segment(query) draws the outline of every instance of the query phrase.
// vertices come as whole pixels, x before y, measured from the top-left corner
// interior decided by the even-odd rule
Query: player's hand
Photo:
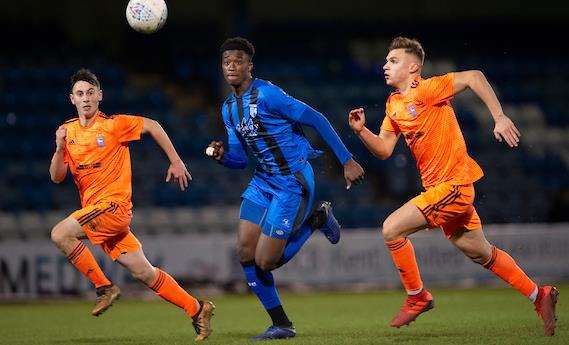
[[[346,183],[346,189],[350,189],[353,184],[359,184],[363,182],[364,177],[365,173],[361,165],[354,160],[355,159],[351,159],[344,164],[344,175]]]
[[[60,151],[61,150],[65,147],[65,140],[67,132],[66,127],[62,125],[56,130],[56,150]]]
[[[218,161],[222,161],[224,154],[224,146],[223,141],[212,141],[206,149],[206,155]],[[209,147],[213,148],[213,154],[211,155],[207,154]]]
[[[363,108],[358,108],[350,111],[348,118],[349,124],[352,130],[357,134],[358,134],[362,131],[365,126],[365,113]]]
[[[506,115],[503,114],[496,117],[494,130],[493,132],[496,139],[501,143],[504,139],[510,147],[517,147],[519,142],[519,138],[521,134],[514,124]]]
[[[192,177],[185,165],[181,160],[170,164],[168,169],[166,178],[166,182],[170,182],[171,179],[177,180],[179,184],[181,190],[183,191],[189,187],[189,183],[192,179]]]

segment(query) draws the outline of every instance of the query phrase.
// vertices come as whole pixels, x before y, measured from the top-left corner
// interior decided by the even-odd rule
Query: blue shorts
[[[277,239],[286,239],[307,220],[312,212],[314,200],[314,174],[310,163],[301,170],[291,175],[270,175],[262,171],[256,171],[251,181],[242,196],[242,202],[240,212],[240,219],[249,221],[261,226],[263,234]]]

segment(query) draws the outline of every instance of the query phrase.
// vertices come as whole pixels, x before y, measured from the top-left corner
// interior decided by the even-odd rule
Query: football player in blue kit
[[[254,49],[252,44],[244,38],[237,37],[226,40],[221,47],[221,62],[224,78],[233,91],[223,102],[222,115],[228,138],[228,148],[220,141],[213,141],[205,152],[219,163],[229,168],[244,169],[248,162],[248,151],[256,159],[256,165],[252,179],[242,196],[237,244],[238,254],[248,285],[257,296],[274,323],[254,340],[290,338],[296,335],[295,329],[282,307],[271,271],[283,265],[293,257],[316,229],[320,230],[333,245],[340,240],[340,227],[333,215],[330,202],[321,202],[314,210],[314,173],[308,160],[323,153],[312,148],[302,130],[303,125],[312,127],[323,138],[343,166],[346,188],[362,181],[364,174],[362,167],[356,162],[326,118],[308,105],[288,95],[280,88],[270,82],[252,77]]]

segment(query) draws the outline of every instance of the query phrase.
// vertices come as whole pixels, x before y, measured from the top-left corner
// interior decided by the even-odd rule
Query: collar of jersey
[[[102,112],[99,110],[98,109],[94,116],[94,120],[87,126],[85,126],[81,125],[80,120],[79,123],[80,127],[83,129],[87,129],[92,127],[97,121],[99,117]]]
[[[252,78],[252,80],[248,88],[243,92],[242,96],[237,96],[234,91],[233,94],[232,92],[233,98],[238,99],[242,98],[247,94],[251,92],[253,85],[257,80],[257,78]]]
[[[404,101],[409,101],[413,99],[414,91],[415,90],[417,86],[413,87],[411,87],[411,89],[406,95],[402,95],[399,89],[398,89],[393,93],[396,97],[400,98]],[[417,85],[422,79],[423,78],[419,75],[411,82],[414,83]]]

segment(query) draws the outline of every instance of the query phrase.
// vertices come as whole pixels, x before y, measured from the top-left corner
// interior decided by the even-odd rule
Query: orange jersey
[[[138,116],[118,115],[109,116],[98,112],[94,121],[87,127],[82,127],[78,118],[67,121],[64,125],[67,130],[65,150],[65,161],[69,167],[80,194],[82,207],[103,202],[116,202],[126,206],[129,210],[132,206],[131,199],[132,192],[131,183],[131,166],[128,142],[140,139],[143,127],[143,118]]]
[[[417,167],[421,175],[423,186],[427,188],[443,182],[459,185],[469,184],[483,177],[483,172],[479,165],[468,155],[465,142],[450,101],[454,94],[454,75],[450,73],[445,75],[424,79],[419,78],[414,81],[407,95],[403,96],[399,92],[395,92],[390,95],[386,104],[386,115],[382,124],[381,129],[403,135],[409,148],[416,161]]]

